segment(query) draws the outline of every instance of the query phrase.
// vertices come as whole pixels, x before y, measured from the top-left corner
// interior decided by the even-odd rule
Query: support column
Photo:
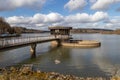
[[[52,41],[51,44],[53,47],[58,47],[62,45],[62,41],[59,39]]]
[[[31,44],[30,50],[31,54],[31,58],[35,58],[36,56],[36,44]]]
[[[57,45],[58,47],[62,45],[60,44],[62,44],[60,39],[56,41],[57,43]]]

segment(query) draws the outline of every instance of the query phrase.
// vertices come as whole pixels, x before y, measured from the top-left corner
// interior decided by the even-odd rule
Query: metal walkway
[[[41,37],[38,36],[36,37],[23,37],[9,38],[1,38],[0,41],[0,50],[4,49],[9,48],[20,46],[22,46],[27,45],[25,46],[36,43],[40,43],[47,42],[55,40],[59,40],[61,38],[56,38],[53,36],[45,36],[43,37],[39,36]]]

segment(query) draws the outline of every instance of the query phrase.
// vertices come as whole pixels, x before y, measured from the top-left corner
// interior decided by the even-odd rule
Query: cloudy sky
[[[29,28],[38,29],[47,29],[49,25],[50,26],[58,26],[56,25],[65,26],[70,26],[76,28],[98,28],[111,29],[115,29],[120,28],[120,0],[0,0],[0,16],[5,18],[7,22],[11,24],[13,26],[18,25],[16,26],[21,26]]]

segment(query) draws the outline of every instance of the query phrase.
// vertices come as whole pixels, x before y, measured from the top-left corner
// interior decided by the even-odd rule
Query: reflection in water
[[[0,67],[8,66],[14,64],[18,63],[25,59],[30,57],[30,55],[26,53],[29,53],[29,47],[24,47],[22,48],[15,49],[11,50],[5,51],[0,52]]]
[[[102,54],[102,50],[101,52],[99,51],[97,52],[93,52],[94,54],[94,59],[93,59],[95,64],[97,64],[100,68],[106,72],[108,72],[112,74],[110,75],[115,75],[120,76],[120,70],[119,72],[120,68],[120,64],[118,63],[119,59],[118,61],[119,57],[117,58],[116,56],[116,60],[111,61],[113,60],[111,59],[117,55],[114,56],[113,54],[112,56],[110,55]]]
[[[76,39],[93,40],[97,40],[101,42],[102,43],[101,47],[97,48],[85,49],[76,48],[64,47],[54,47],[54,48],[50,46],[50,43],[48,43],[38,44],[37,47],[36,51],[37,53],[37,57],[33,59],[30,58],[30,50],[29,52],[30,47],[24,47],[12,50],[0,52],[0,61],[1,67],[3,66],[17,64],[34,64],[34,67],[41,70],[42,71],[53,71],[58,72],[64,74],[72,74],[78,76],[87,77],[85,76],[96,77],[107,77],[111,75],[118,75],[120,76],[120,55],[119,51],[120,49],[120,36],[118,35],[110,35],[92,34],[73,34],[73,35]],[[59,62],[59,64],[55,64],[55,61]],[[25,34],[24,36],[26,36]],[[32,36],[34,36],[33,34]],[[38,36],[37,34],[36,36]]]
[[[72,65],[75,65],[77,69],[78,69],[80,74],[79,75],[79,76],[90,77],[108,77],[108,73],[107,73],[100,69],[98,65],[96,64],[94,64],[94,59],[93,61],[94,56],[92,52],[91,53],[91,49],[73,49],[73,53],[74,52],[76,53],[72,54],[72,61],[73,59],[72,63],[75,63]]]

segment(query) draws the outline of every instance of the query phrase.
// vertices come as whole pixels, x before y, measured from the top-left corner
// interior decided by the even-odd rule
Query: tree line
[[[20,34],[21,33],[21,29],[16,27],[11,27],[9,23],[6,22],[4,18],[0,17],[0,34],[14,34],[15,33]]]
[[[13,26],[11,27],[9,23],[7,23],[3,17],[0,17],[0,34],[15,34],[28,33],[34,33],[38,32],[36,33],[42,32],[44,31],[32,29],[28,29],[23,27]]]

